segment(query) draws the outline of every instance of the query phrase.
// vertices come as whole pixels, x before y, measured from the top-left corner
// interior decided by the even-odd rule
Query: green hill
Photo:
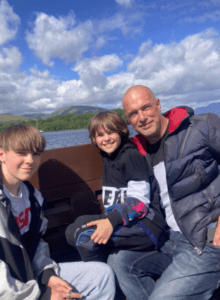
[[[93,113],[101,111],[104,111],[108,109],[99,107],[92,106],[67,106],[69,107],[64,107],[57,110],[50,114],[43,117],[42,119],[46,119],[52,117],[59,116],[63,116],[70,113],[74,115],[89,113]]]
[[[25,122],[39,129],[39,130],[48,131],[70,130],[75,129],[83,129],[88,128],[91,118],[96,115],[97,111],[97,107],[89,107],[90,112],[87,112],[88,107],[77,107],[80,108],[76,111],[74,107],[74,114],[73,111],[73,107],[67,107],[56,111],[45,118],[45,116],[42,118],[36,118],[38,119],[23,117],[25,116],[11,115],[10,114],[4,115],[0,115],[0,132],[12,123]],[[126,119],[124,115],[124,111],[121,109],[115,109],[115,110],[126,122]],[[98,111],[102,111],[107,110],[102,108],[98,108]],[[80,112],[82,113],[75,113]]]
[[[29,120],[31,119],[23,116],[16,115],[6,114],[1,114],[0,117],[0,123],[12,123],[27,122]]]

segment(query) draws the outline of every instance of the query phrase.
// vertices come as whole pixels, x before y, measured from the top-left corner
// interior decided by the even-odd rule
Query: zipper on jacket
[[[183,152],[186,142],[187,139],[190,131],[192,127],[192,124],[190,123],[187,130],[183,143],[180,151],[180,155],[179,158],[182,158]]]
[[[194,247],[194,248],[199,255],[203,254],[202,253],[202,252],[198,247]]]

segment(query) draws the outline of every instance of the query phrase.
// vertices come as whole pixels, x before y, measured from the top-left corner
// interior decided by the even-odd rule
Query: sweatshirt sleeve
[[[39,284],[46,284],[51,276],[56,275],[58,272],[58,267],[57,265],[50,257],[49,245],[42,239],[40,239],[38,246],[33,259],[33,268],[35,276],[39,280]],[[44,233],[46,231],[47,225],[48,222],[46,218],[44,218],[42,223],[41,230]]]
[[[15,300],[26,299],[30,299],[35,300],[39,299],[40,293],[40,291],[39,286],[37,281],[33,279],[25,283],[18,280],[11,276],[8,266],[4,261],[0,260],[0,276],[1,280],[0,297],[2,299],[11,299]]]
[[[126,189],[126,197],[123,203],[117,203],[113,205],[106,208],[105,213],[114,228],[120,225],[127,225],[131,222],[135,220],[140,219],[146,216],[148,209],[150,201],[150,188],[148,172],[145,157],[139,153],[136,149],[132,149],[128,152],[124,153],[122,162],[120,165],[121,174],[125,180],[127,186]]]
[[[114,228],[122,224],[127,225],[131,222],[135,220],[144,218],[147,213],[150,201],[150,187],[149,180],[145,158],[135,150],[136,151],[131,151],[133,155],[129,154],[129,156],[126,161],[122,167],[122,173],[126,179],[127,183],[127,196],[125,199],[124,203],[118,203],[111,206],[106,209],[106,214],[113,227]]]
[[[137,199],[132,197],[127,197],[124,203],[119,203],[112,206],[111,206],[105,210],[105,214],[111,223],[113,227],[114,228],[120,225],[127,225],[131,222],[138,219],[141,219],[146,216],[147,212],[147,207],[144,203]]]
[[[6,261],[0,260],[0,276],[1,280],[0,295],[0,299],[15,299],[13,300],[29,299],[36,300],[41,299],[50,300],[50,289],[45,286],[47,282],[51,276],[56,274],[54,262],[48,257],[48,245],[41,240],[36,251],[32,264],[34,273],[35,273],[33,279],[29,280],[26,282],[21,281],[14,275],[13,268],[12,270]],[[43,275],[44,274],[45,282],[40,283],[38,276],[37,276],[41,271]],[[2,245],[7,244],[7,240],[2,237],[2,243],[0,248],[3,249]],[[47,271],[47,275],[43,273]],[[10,256],[10,249],[9,251],[9,258]]]

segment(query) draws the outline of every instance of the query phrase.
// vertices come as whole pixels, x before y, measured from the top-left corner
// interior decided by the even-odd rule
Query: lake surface
[[[89,134],[87,129],[83,129],[79,130],[68,130],[64,131],[44,132],[43,134],[47,142],[46,149],[49,149],[58,148],[76,145],[86,144],[90,143]],[[129,125],[130,135],[131,137],[137,134],[135,130],[133,129],[131,125]]]

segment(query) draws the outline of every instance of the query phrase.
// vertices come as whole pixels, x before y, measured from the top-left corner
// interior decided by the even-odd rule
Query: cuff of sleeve
[[[51,276],[57,276],[54,270],[55,269],[49,268],[45,270],[39,275],[38,280],[39,284],[42,285],[46,285],[49,280]]]
[[[107,216],[107,217],[111,223],[114,229],[118,226],[121,225],[123,225],[123,220],[119,212],[117,211],[111,211],[113,212],[109,212]]]
[[[51,289],[45,285],[40,285],[39,288],[40,286],[41,294],[39,300],[50,300],[51,298]]]

